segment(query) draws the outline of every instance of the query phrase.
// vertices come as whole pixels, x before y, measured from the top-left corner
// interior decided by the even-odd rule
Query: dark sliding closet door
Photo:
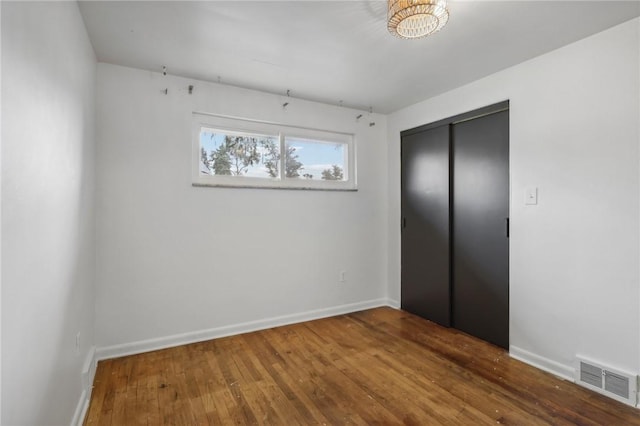
[[[453,327],[507,349],[509,342],[509,270],[508,266],[509,168],[508,110],[452,125],[451,129],[453,144],[453,166],[452,229],[453,241],[452,303]]]
[[[505,348],[509,346],[509,260],[508,227],[509,205],[509,142],[508,101],[402,133],[402,281],[401,304],[403,309],[446,326],[451,326]]]
[[[449,129],[445,126],[402,137],[402,192],[401,205],[403,218],[402,247],[402,270],[401,303],[403,309],[446,326],[450,326],[449,241]]]

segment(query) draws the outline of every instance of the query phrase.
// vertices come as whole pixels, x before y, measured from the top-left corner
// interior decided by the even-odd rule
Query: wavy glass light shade
[[[446,0],[388,0],[388,29],[393,35],[407,39],[411,39],[423,37],[433,33],[441,29],[448,22],[449,14],[446,5]]]

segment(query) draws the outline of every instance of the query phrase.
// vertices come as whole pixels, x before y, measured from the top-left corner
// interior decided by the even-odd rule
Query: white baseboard
[[[275,317],[197,331],[117,345],[101,347],[96,350],[96,357],[98,361],[157,350],[224,337],[307,321],[345,314],[383,306],[398,307],[397,301],[381,298],[367,301],[348,304]]]
[[[85,359],[80,379],[82,384],[83,389],[71,422],[71,426],[81,426],[83,423],[89,406],[95,375],[97,362],[96,357],[96,347],[92,345]]]
[[[396,309],[400,309],[401,307],[401,305],[399,301],[392,299],[387,299],[387,304],[388,306]]]
[[[509,347],[509,355],[514,358],[537,368],[550,373],[568,381],[574,382],[575,374],[575,368],[557,362],[533,353],[512,345]]]
[[[90,398],[87,398],[87,391],[83,390],[81,394],[80,399],[76,408],[73,418],[71,422],[71,426],[80,426],[83,424],[84,418],[88,409],[89,401]]]

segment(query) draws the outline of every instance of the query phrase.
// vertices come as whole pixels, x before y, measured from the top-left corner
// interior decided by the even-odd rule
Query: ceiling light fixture
[[[410,39],[425,37],[443,28],[447,22],[449,17],[449,13],[446,6],[446,0],[388,0],[388,29],[390,33],[401,38]]]

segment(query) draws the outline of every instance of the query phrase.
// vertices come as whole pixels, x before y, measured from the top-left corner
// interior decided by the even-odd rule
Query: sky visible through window
[[[299,162],[300,166],[294,170],[292,174],[299,174],[296,178],[318,180],[323,179],[323,171],[326,180],[328,170],[335,170],[334,166],[338,166],[341,172],[345,171],[346,153],[346,145],[341,143],[324,142],[292,137],[286,137],[285,142],[286,149],[294,148],[286,159],[289,164]],[[200,146],[204,149],[208,159],[211,172],[205,174],[216,174],[213,170],[212,154],[225,144],[225,132],[217,131],[203,128],[200,134]],[[236,176],[241,176],[265,178],[274,178],[270,175],[266,164],[269,159],[269,149],[259,143],[256,149],[256,162],[246,167],[246,170],[239,174],[231,173]],[[245,134],[259,140],[272,141],[274,148],[280,156],[278,135],[273,136]],[[243,135],[240,133],[227,132],[228,135],[237,136]],[[340,176],[337,180],[345,180],[347,176]]]
[[[285,141],[287,147],[295,147],[294,155],[298,155],[297,160],[303,164],[300,172],[300,176],[311,175],[314,180],[322,179],[322,173],[324,170],[331,169],[333,165],[338,165],[344,172],[345,154],[345,145],[340,143],[315,142],[302,139],[287,137]]]

